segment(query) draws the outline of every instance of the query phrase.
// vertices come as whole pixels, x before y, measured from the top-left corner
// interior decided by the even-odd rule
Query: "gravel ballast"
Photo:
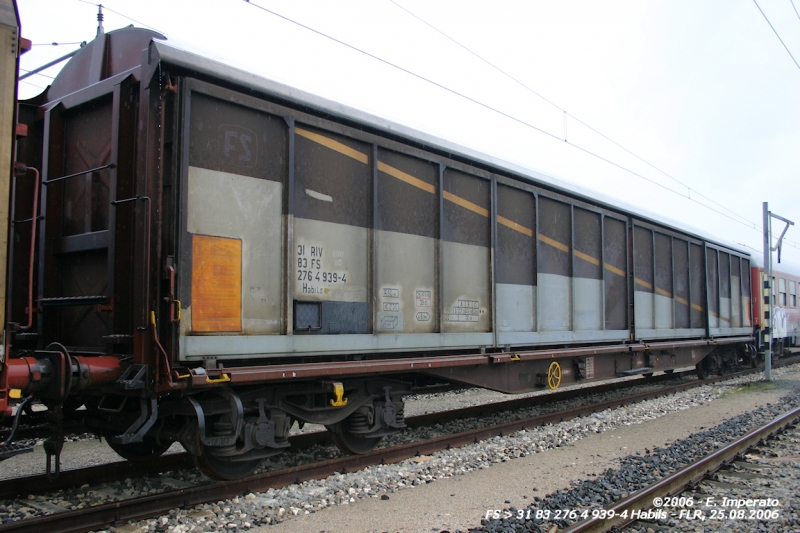
[[[770,403],[777,405],[784,394],[799,384],[800,372],[787,367],[774,374],[777,383],[765,386],[758,382],[761,376],[749,376],[720,385],[705,387],[563,423],[492,440],[455,450],[434,454],[434,458],[416,463],[412,460],[392,467],[416,473],[418,483],[403,483],[407,487],[414,486],[416,490],[396,490],[389,502],[374,498],[363,498],[355,508],[335,507],[323,513],[307,514],[302,510],[291,520],[260,530],[275,533],[314,531],[384,531],[397,532],[464,531],[478,526],[488,510],[509,508],[509,503],[520,509],[529,506],[533,498],[569,487],[571,482],[602,474],[609,467],[618,468],[621,459],[637,451],[641,453],[716,425],[722,420],[751,411],[753,407]],[[475,465],[462,476],[464,463]]]
[[[543,498],[535,497],[533,504],[524,509],[511,508],[506,509],[512,516],[506,519],[485,519],[480,530],[489,533],[526,532],[540,532],[550,530],[553,525],[563,529],[576,520],[548,520],[537,516],[556,516],[565,510],[574,510],[580,513],[602,508],[658,481],[662,478],[701,458],[746,434],[750,429],[763,425],[780,415],[800,405],[800,389],[785,395],[778,404],[769,404],[725,421],[718,425],[666,446],[628,456],[622,460],[618,468],[611,468],[594,478],[575,483],[573,487],[558,491]],[[784,522],[764,520],[771,526],[768,531],[783,531]],[[672,511],[668,520],[662,520],[662,525],[677,526]],[[763,498],[767,496],[750,493],[747,498]],[[800,526],[795,519],[789,526]],[[715,526],[709,526],[708,531],[713,531]]]

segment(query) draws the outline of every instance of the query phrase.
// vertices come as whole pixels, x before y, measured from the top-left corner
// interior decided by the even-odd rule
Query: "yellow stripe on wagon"
[[[568,246],[556,240],[546,236],[540,233],[538,235],[538,239],[543,242],[562,251],[569,253],[570,249]]]
[[[665,290],[658,287],[655,288],[656,293],[657,293],[663,296],[670,298],[672,297],[672,294],[669,292]]]
[[[519,224],[507,218],[497,215],[497,222],[511,229],[521,233],[529,237],[533,237],[533,230]]]
[[[333,139],[295,126],[295,132],[299,135],[328,148],[365,164],[369,164],[369,156],[342,143]]]
[[[436,188],[435,186],[387,164],[378,160],[378,170],[387,174],[415,187],[432,194],[436,194]]]
[[[489,217],[489,210],[484,208],[465,199],[455,195],[445,190],[443,194],[444,199],[487,218]]]
[[[626,275],[625,271],[607,263],[604,263],[604,268],[609,271],[620,276],[624,276]]]
[[[331,138],[296,126],[295,132],[301,136],[362,163],[369,164],[369,156],[342,143]],[[435,195],[437,187],[414,176],[378,160],[378,170],[417,188]],[[448,191],[443,191],[443,198],[448,201],[475,213],[488,218],[490,215],[489,210],[454,194]],[[534,231],[508,218],[498,215],[496,219],[498,223],[533,239]],[[544,243],[567,253],[571,252],[569,246],[542,234],[537,234],[537,238]],[[573,254],[579,258],[600,267],[600,259],[574,249]],[[603,267],[610,272],[625,277],[625,271],[608,263],[603,263]],[[653,285],[636,277],[634,282],[653,291]],[[667,297],[672,297],[671,293],[663,289],[656,287],[656,292]],[[691,304],[692,308],[702,312],[704,308],[696,304]],[[676,301],[688,305],[688,301],[675,296]]]
[[[583,260],[593,264],[600,267],[600,263],[599,259],[593,257],[578,250],[574,250],[574,255]]]

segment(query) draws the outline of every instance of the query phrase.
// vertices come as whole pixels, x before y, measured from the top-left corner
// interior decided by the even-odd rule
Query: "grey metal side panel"
[[[538,277],[538,311],[539,331],[565,331],[571,329],[571,318],[572,278],[553,274],[540,273]]]
[[[634,291],[634,310],[635,324],[637,331],[640,329],[654,329],[654,294],[649,292],[641,291]]]
[[[539,344],[568,343],[576,343],[606,341],[623,341],[629,339],[629,334],[628,330],[606,330],[602,331],[557,331],[535,332],[498,332],[498,345],[525,346],[531,346]]]
[[[603,325],[602,322],[603,317],[602,302],[603,281],[599,280],[574,277],[575,330],[601,330]]]
[[[536,321],[535,315],[537,287],[531,285],[503,284],[496,284],[497,298],[498,331],[503,332],[533,332]]]
[[[282,224],[282,184],[277,182],[189,166],[189,183],[187,228],[190,233],[242,239],[242,318],[243,334],[280,333],[281,324],[283,231]],[[191,323],[191,306],[184,311],[181,326],[184,334],[188,333]]]
[[[709,333],[713,336],[729,336],[748,335],[752,335],[753,332],[751,328],[741,327],[743,328],[711,328]]]
[[[484,247],[445,241],[441,243],[442,249],[444,270],[442,274],[444,283],[442,330],[447,333],[468,332],[486,332],[491,330],[491,297],[489,264],[490,266],[490,250]]]
[[[377,309],[376,332],[385,334],[390,333],[426,333],[435,332],[437,324],[436,310],[438,307],[436,290],[436,241],[432,238],[408,234],[385,231],[376,231],[376,245]]]
[[[368,261],[367,257],[369,229],[336,223],[304,219],[294,217],[294,266],[295,292],[294,296],[296,300],[360,302],[366,302],[369,284]]]
[[[705,329],[643,329],[637,328],[635,332],[636,340],[663,339],[668,338],[699,337],[705,336]]]
[[[742,326],[752,326],[752,309],[750,296],[751,288],[751,280],[750,261],[746,260],[743,260],[741,269],[742,281],[742,301],[743,317]],[[753,291],[758,299],[760,290],[757,286]]]
[[[720,300],[720,329],[729,329],[731,326],[731,319],[730,315],[731,305],[731,298],[721,297]]]
[[[181,360],[196,360],[205,357],[251,359],[269,357],[280,357],[291,354],[308,356],[365,353],[380,351],[394,351],[450,349],[456,348],[478,350],[493,343],[492,333],[459,333],[457,334],[394,334],[384,335],[362,334],[351,334],[307,336],[242,336],[238,335],[212,336],[189,336],[181,338]]]
[[[673,329],[673,299],[656,293],[654,296],[655,320],[655,329]]]
[[[742,327],[742,302],[740,284],[740,277],[736,275],[731,277],[732,289],[731,293],[732,305],[732,317],[731,327]]]

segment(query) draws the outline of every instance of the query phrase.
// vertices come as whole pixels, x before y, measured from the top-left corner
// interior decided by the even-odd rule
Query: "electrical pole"
[[[770,212],[768,208],[768,202],[763,202],[764,259],[764,271],[766,279],[763,284],[762,292],[766,309],[764,316],[764,333],[763,337],[765,344],[765,381],[771,381],[771,348],[773,332],[772,306],[772,301],[774,288],[772,284],[772,251],[778,250],[778,261],[780,264],[781,247],[783,238],[790,226],[795,224],[793,222]],[[771,223],[773,218],[786,223],[775,247],[771,247]]]

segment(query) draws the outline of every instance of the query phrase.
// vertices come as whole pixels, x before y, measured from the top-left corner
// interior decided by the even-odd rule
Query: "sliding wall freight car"
[[[172,441],[180,441],[206,471],[223,478],[242,476],[287,445],[288,428],[294,421],[326,424],[344,450],[361,453],[403,426],[403,397],[420,378],[446,379],[507,392],[697,365],[702,374],[752,356],[749,254],[632,209],[572,189],[538,174],[188,52],[147,30],[130,28],[102,35],[79,52],[41,96],[20,104],[20,116],[30,132],[17,146],[18,161],[42,170],[38,181],[32,172],[18,177],[14,191],[7,354],[2,377],[11,396],[34,396],[55,412],[84,403],[95,430],[125,457],[145,457],[163,452]]]

